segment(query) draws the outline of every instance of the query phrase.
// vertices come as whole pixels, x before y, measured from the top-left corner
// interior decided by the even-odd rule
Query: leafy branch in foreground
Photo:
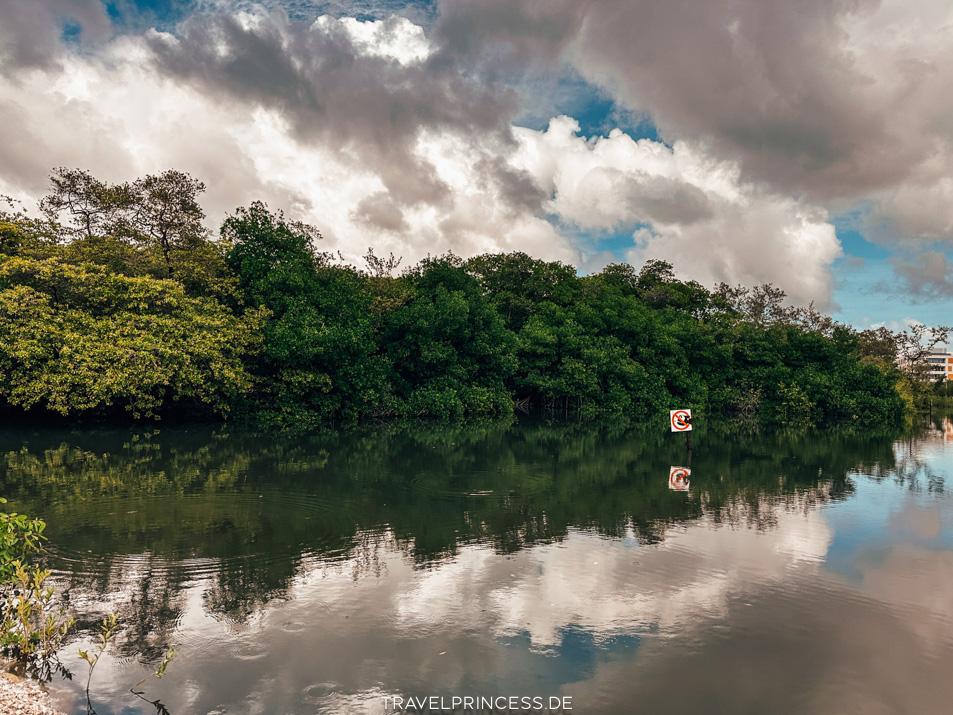
[[[144,701],[149,703],[155,707],[158,715],[169,715],[169,711],[158,699],[154,700],[150,700],[144,696],[144,691],[135,690],[147,680],[148,676],[139,681],[128,690]],[[167,667],[173,659],[175,654],[174,648],[170,647],[160,664],[152,676],[160,680],[165,673]]]
[[[91,653],[82,649],[78,649],[79,656],[88,663],[89,667],[86,687],[87,701],[89,698],[89,688],[94,669],[109,643],[113,639],[117,626],[118,616],[115,614],[111,614],[103,618],[100,627],[101,631],[99,637],[99,642],[96,647],[95,651]]]
[[[0,650],[23,667],[32,671],[42,679],[49,679],[56,662],[56,653],[67,633],[74,623],[74,618],[62,619],[63,609],[54,605],[54,587],[46,585],[50,571],[31,566],[24,560],[27,555],[40,549],[45,523],[21,514],[0,512]],[[0,498],[0,503],[5,503],[6,499]]]
[[[79,656],[88,663],[88,675],[85,689],[87,708],[87,715],[96,715],[91,702],[89,689],[94,670],[105,650],[114,637],[117,628],[118,614],[111,614],[102,619],[100,626],[99,642],[94,651],[89,651],[78,649]]]
[[[38,519],[31,519],[25,515],[14,513],[0,512],[0,583],[6,583],[10,577],[14,575],[16,570],[13,562],[23,559],[28,553],[39,551],[46,523]],[[0,497],[0,504],[6,503],[6,499]]]
[[[17,560],[12,562],[13,578],[5,584],[9,591],[4,594],[0,627],[0,647],[16,661],[30,668],[42,679],[47,679],[51,676],[56,657],[56,653],[66,635],[75,622],[74,618],[62,619],[63,609],[54,605],[54,587],[45,587],[50,571],[31,567]]]

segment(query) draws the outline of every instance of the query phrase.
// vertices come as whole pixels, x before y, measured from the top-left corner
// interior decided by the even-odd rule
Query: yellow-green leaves
[[[87,264],[73,265],[54,259],[37,260],[17,257],[0,257],[0,399],[27,409],[41,407],[67,416],[96,411],[126,410],[136,418],[156,417],[164,407],[189,402],[224,413],[235,396],[248,389],[250,382],[241,360],[242,352],[252,343],[256,313],[241,321],[213,300],[188,296],[178,282],[112,274],[102,267]]]

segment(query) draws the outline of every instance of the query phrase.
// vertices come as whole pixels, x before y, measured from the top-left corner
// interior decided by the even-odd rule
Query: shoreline
[[[6,715],[66,715],[61,711],[57,710],[53,705],[51,695],[36,681],[9,673],[1,673],[0,678],[0,711]]]

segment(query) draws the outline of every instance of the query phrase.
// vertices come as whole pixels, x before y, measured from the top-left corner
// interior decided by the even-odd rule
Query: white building
[[[933,349],[926,359],[929,370],[928,374],[933,381],[953,379],[953,354],[949,353],[947,349]]]

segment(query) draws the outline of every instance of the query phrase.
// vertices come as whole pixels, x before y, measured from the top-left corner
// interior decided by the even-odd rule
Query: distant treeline
[[[270,425],[307,427],[371,417],[456,417],[510,412],[519,407],[650,419],[673,407],[692,407],[704,414],[739,415],[793,425],[897,422],[914,403],[910,382],[896,367],[896,339],[886,330],[856,332],[811,309],[785,308],[783,292],[770,286],[706,288],[676,279],[670,264],[652,260],[640,268],[614,263],[595,275],[579,276],[571,265],[537,260],[523,253],[487,254],[466,260],[450,254],[425,259],[397,274],[400,260],[367,252],[362,269],[314,248],[321,237],[313,227],[290,220],[259,202],[237,210],[214,237],[203,225],[204,214],[196,199],[205,185],[176,170],[119,185],[107,185],[81,170],[56,169],[50,193],[41,203],[47,219],[32,219],[13,205],[0,213],[0,408],[9,415],[38,414],[149,419],[172,414],[249,420]]]

